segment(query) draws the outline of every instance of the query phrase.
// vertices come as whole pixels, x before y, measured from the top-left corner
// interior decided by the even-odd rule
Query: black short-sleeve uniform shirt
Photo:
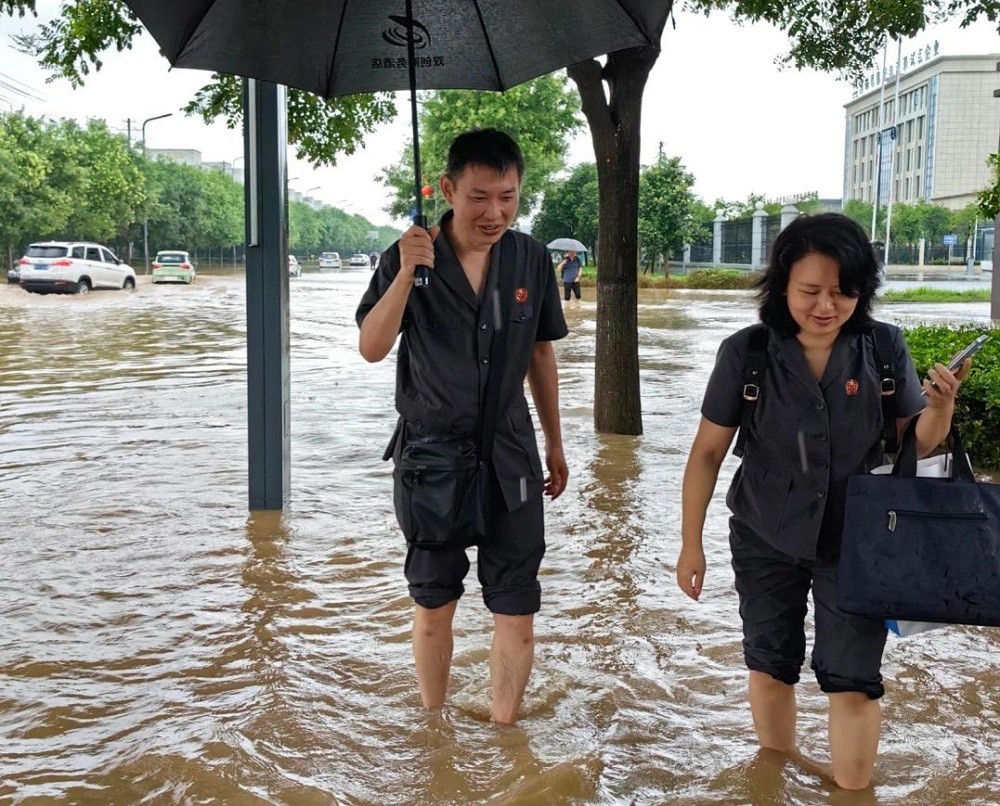
[[[490,367],[490,351],[499,316],[499,294],[500,242],[494,245],[482,298],[477,297],[445,234],[444,225],[451,215],[450,211],[441,221],[442,231],[434,241],[435,261],[428,286],[411,290],[402,321],[397,360],[395,403],[408,435],[433,434],[478,435],[479,417]],[[493,465],[509,510],[518,508],[524,501],[522,478],[540,485],[543,475],[534,430],[524,393],[524,382],[535,342],[557,340],[568,334],[551,259],[544,245],[522,232],[508,231],[504,237],[515,251],[513,298],[507,301],[507,348],[494,437]],[[401,267],[398,241],[383,253],[369,286],[355,313],[358,326],[387,290]]]
[[[764,378],[741,465],[734,476],[726,501],[734,516],[779,551],[809,561],[821,554],[838,552],[848,475],[869,470],[884,460],[880,439],[883,425],[879,375],[871,333],[841,333],[837,338],[821,381],[814,379],[796,336],[784,337],[769,328]],[[742,419],[744,372],[751,328],[745,328],[722,341],[702,404],[702,415],[719,426],[738,427]],[[921,387],[900,329],[891,326],[898,417],[909,417],[924,409]]]

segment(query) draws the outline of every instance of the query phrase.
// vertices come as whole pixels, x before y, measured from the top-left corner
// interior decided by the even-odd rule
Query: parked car
[[[19,263],[16,263],[8,270],[7,281],[9,284],[18,283],[20,278]]]
[[[336,252],[324,252],[319,256],[318,263],[318,267],[321,269],[339,269],[342,267],[340,255]]]
[[[191,260],[188,252],[177,250],[160,250],[156,255],[151,267],[151,279],[153,283],[172,282],[193,283],[196,277],[196,268]]]
[[[289,255],[288,262],[289,277],[299,277],[301,274],[301,267],[297,259],[294,255]]]
[[[108,247],[92,242],[58,242],[52,241],[31,244],[19,262],[20,286],[29,292],[42,293],[71,293],[84,294],[99,288],[134,290],[136,286],[136,276],[134,270],[115,255]]]
[[[367,255],[358,253],[352,255],[349,261],[349,266],[352,268],[370,268],[370,259]]]

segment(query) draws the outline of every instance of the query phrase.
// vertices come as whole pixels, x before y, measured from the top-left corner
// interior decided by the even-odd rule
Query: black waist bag
[[[394,473],[394,504],[398,522],[408,543],[419,548],[441,548],[472,545],[487,537],[489,529],[490,469],[501,382],[504,374],[509,300],[513,295],[514,265],[513,235],[507,232],[500,241],[498,294],[493,295],[493,305],[500,307],[495,320],[501,324],[494,332],[490,351],[489,372],[483,397],[485,402],[480,408],[479,440],[469,436],[435,435],[406,438],[405,424],[401,425],[404,443],[398,453]]]
[[[464,437],[436,437],[430,436],[407,442],[402,448],[394,473],[394,504],[398,522],[407,541],[413,546],[426,549],[473,545],[485,537],[488,520],[489,487],[488,466],[480,460],[474,440]]]

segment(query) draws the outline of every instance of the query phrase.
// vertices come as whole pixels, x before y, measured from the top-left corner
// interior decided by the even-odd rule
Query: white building
[[[936,42],[904,53],[899,78],[897,113],[895,64],[883,75],[879,68],[861,82],[854,99],[845,106],[844,198],[873,202],[878,182],[880,206],[888,203],[891,180],[893,201],[911,203],[924,200],[958,210],[974,202],[976,193],[991,182],[986,156],[1000,150],[1000,103],[992,94],[1000,85],[1000,53],[972,56],[941,56]]]

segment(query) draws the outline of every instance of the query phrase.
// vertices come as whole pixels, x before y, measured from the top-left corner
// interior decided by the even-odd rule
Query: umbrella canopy
[[[549,72],[592,57],[633,46],[656,45],[655,36],[672,4],[660,0],[316,0],[124,0],[153,36],[173,66],[211,70],[299,88],[329,98],[357,93],[410,89],[413,124],[415,222],[423,226],[419,140],[417,129],[416,89],[450,89],[503,90]],[[416,276],[418,285],[427,282],[423,271]]]
[[[571,238],[557,238],[546,245],[548,249],[560,251],[572,251],[585,253],[589,252],[588,248],[578,240]]]
[[[532,0],[528,2],[489,0],[321,0],[125,0],[160,46],[173,66],[224,72],[300,88],[327,98],[356,93],[410,89],[409,64],[416,61],[416,86],[421,89],[459,89],[502,90],[573,63],[622,48],[650,44],[670,4],[659,0]]]

